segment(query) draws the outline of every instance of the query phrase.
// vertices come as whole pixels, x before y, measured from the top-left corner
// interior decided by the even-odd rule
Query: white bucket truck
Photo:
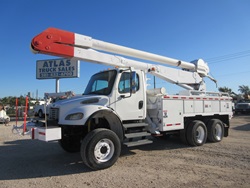
[[[190,62],[186,62],[138,50],[94,39],[90,37],[53,28],[49,28],[32,39],[31,47],[33,52],[71,58],[116,67],[113,69],[97,73],[92,76],[83,95],[54,103],[50,109],[49,118],[45,127],[36,127],[32,129],[32,136],[44,141],[59,140],[63,149],[69,152],[80,151],[83,162],[90,168],[95,170],[107,168],[113,165],[119,157],[121,150],[121,145],[133,146],[152,143],[151,135],[158,136],[165,136],[171,134],[179,135],[184,142],[192,146],[201,146],[208,140],[212,142],[220,142],[223,138],[228,136],[230,118],[232,117],[232,105],[231,98],[225,93],[206,92],[203,78],[207,77],[215,81],[209,74],[209,66],[201,59]],[[168,82],[179,85],[187,90],[177,95],[166,95],[164,88],[147,90],[146,74],[151,74]],[[140,60],[136,60],[122,57],[118,55],[129,56]],[[156,64],[142,62],[142,60],[148,60]],[[176,67],[168,67],[163,64]]]

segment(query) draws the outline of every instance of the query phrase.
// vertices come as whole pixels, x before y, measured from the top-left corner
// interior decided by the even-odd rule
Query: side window
[[[130,80],[131,82],[130,76],[131,76],[130,72],[124,72],[124,74],[123,72],[119,82],[118,88],[118,92],[121,93],[130,93],[131,89],[131,85]],[[140,76],[136,75],[136,89],[138,92],[139,88],[139,77]]]

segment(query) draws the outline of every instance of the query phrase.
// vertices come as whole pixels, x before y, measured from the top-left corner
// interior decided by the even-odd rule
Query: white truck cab
[[[90,116],[101,109],[104,110],[112,110],[119,117],[121,121],[142,120],[146,119],[146,97],[145,74],[141,71],[133,71],[133,72],[129,69],[114,69],[97,73],[92,76],[89,82],[83,95],[66,100],[63,100],[53,104],[51,107],[51,113],[50,119],[59,119],[59,124],[74,125],[84,125]],[[135,79],[134,90],[132,90],[132,75],[135,74]],[[55,118],[54,115],[60,116]],[[60,111],[58,113],[53,111]]]

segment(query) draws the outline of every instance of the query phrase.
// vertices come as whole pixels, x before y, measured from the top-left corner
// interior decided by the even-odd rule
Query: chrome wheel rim
[[[204,140],[205,136],[205,130],[200,126],[199,126],[196,131],[196,141],[201,144]]]
[[[220,124],[218,122],[215,126],[215,137],[217,140],[221,140],[222,136],[222,128]]]
[[[94,155],[96,160],[100,162],[105,162],[109,161],[112,157],[114,153],[114,151],[115,151],[113,142],[109,139],[103,139],[99,141],[96,145],[94,149]]]

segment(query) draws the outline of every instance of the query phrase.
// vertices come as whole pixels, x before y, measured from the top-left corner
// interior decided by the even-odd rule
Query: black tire
[[[43,111],[40,109],[38,112],[38,116],[39,118],[43,118],[44,116]]]
[[[99,128],[92,131],[84,138],[81,145],[81,149],[80,151],[82,159],[85,165],[94,170],[106,169],[107,168],[111,167],[117,160],[120,155],[121,149],[121,143],[119,137],[112,131],[108,129]]]
[[[200,146],[204,144],[206,142],[207,138],[207,129],[205,125],[202,121],[195,120],[188,125],[187,130],[186,136],[188,144],[192,146]]]
[[[211,142],[219,142],[223,139],[224,135],[224,126],[222,122],[220,120],[216,119],[212,119],[208,122],[207,126],[208,134],[208,140]]]
[[[80,150],[81,145],[80,140],[80,139],[72,137],[63,137],[59,142],[60,146],[67,152],[72,153],[79,152]]]

